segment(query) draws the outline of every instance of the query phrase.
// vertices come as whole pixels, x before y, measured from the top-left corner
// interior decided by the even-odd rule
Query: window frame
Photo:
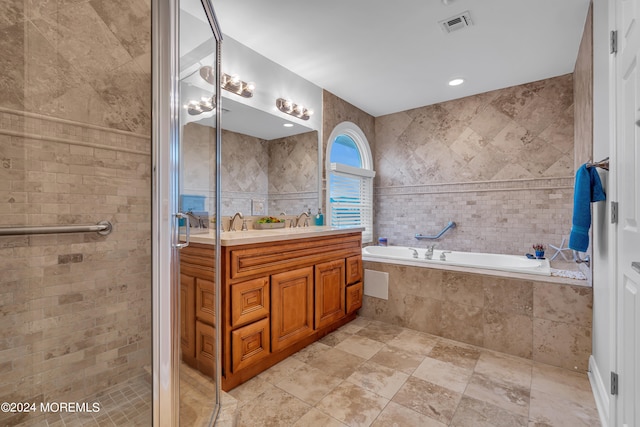
[[[326,152],[325,162],[326,180],[326,189],[325,212],[328,225],[332,225],[331,182],[331,174],[342,175],[348,175],[357,179],[361,180],[365,187],[365,198],[367,198],[371,206],[366,216],[362,221],[362,226],[366,229],[363,233],[363,243],[369,243],[373,241],[373,179],[375,175],[373,168],[373,160],[371,150],[367,139],[362,130],[356,124],[346,121],[339,124],[334,128],[329,137]],[[343,164],[330,162],[334,141],[341,135],[348,136],[355,144],[360,156],[362,167],[358,168]]]

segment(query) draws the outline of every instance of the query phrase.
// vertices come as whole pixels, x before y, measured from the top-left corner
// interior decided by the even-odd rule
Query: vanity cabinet
[[[362,294],[354,291],[362,283],[361,232],[345,232],[340,234],[307,238],[290,238],[285,240],[227,246],[221,247],[222,339],[222,389],[227,391],[244,382],[355,318],[357,309],[361,304]]]
[[[220,262],[220,343],[222,389],[228,391],[355,318],[357,309],[362,305],[362,279],[361,232],[341,231],[337,234],[295,238],[291,237],[275,241],[238,243],[221,247]],[[180,301],[180,326],[182,361],[208,375],[215,375],[215,296],[214,245],[200,242],[194,242],[181,250]]]

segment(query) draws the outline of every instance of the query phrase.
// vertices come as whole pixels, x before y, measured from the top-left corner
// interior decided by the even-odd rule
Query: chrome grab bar
[[[426,236],[428,235],[417,234],[416,233],[415,238],[419,240],[424,239],[438,239],[448,230],[456,227],[456,223],[452,221],[450,221],[441,232],[436,235]]]
[[[50,226],[36,226],[14,227],[4,227],[0,228],[0,236],[22,235],[41,234],[76,233],[87,232],[96,232],[101,235],[106,235],[110,234],[113,228],[112,224],[108,221],[102,221],[95,225],[72,225]]]

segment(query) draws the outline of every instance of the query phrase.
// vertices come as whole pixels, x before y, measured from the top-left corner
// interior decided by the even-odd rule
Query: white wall
[[[611,304],[615,304],[615,281],[613,277],[613,269],[615,265],[615,230],[610,223],[610,200],[616,200],[615,189],[607,172],[600,172],[607,195],[606,203],[594,203],[593,236],[593,290],[594,294],[593,321],[592,380],[602,419],[608,420],[610,411],[610,372],[614,369],[613,350],[615,343],[613,308]],[[614,89],[610,87],[610,75],[614,58],[609,52],[609,32],[612,26],[609,22],[615,18],[610,11],[612,0],[593,0],[593,27],[594,67],[593,72],[594,86],[593,90],[594,120],[593,152],[594,160],[599,160],[610,155],[609,141],[613,140],[612,136],[613,124],[612,120],[614,108],[612,97]]]

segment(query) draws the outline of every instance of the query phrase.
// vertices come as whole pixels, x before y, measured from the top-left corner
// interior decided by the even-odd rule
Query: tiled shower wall
[[[12,0],[0,3],[0,146],[0,226],[87,224],[109,219],[114,225],[114,231],[106,237],[91,233],[0,237],[0,400],[9,402],[76,401],[142,373],[151,364],[150,135],[150,5],[144,0],[121,2],[27,2]],[[12,425],[44,414],[0,414],[1,425]]]
[[[375,211],[375,234],[388,238],[391,245],[425,246],[432,243],[445,249],[501,253],[523,253],[531,250],[531,243],[560,244],[563,236],[568,235],[571,223],[574,151],[573,124],[573,82],[571,74],[375,118],[376,134],[374,161],[377,174],[374,189]],[[417,233],[436,235],[449,221],[456,221],[457,228],[447,232],[439,241],[418,241],[413,237]]]

